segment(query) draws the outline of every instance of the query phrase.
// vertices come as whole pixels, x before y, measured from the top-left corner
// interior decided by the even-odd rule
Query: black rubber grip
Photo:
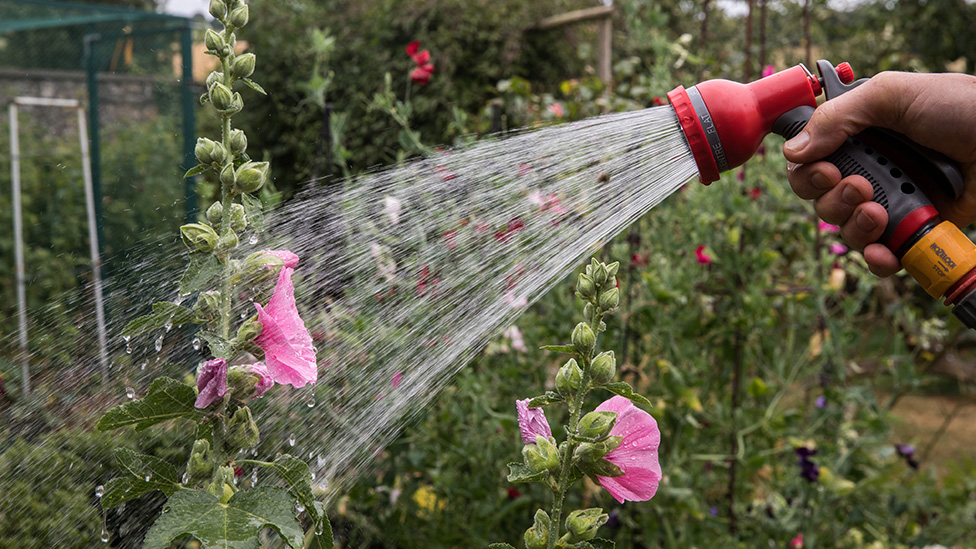
[[[932,202],[916,184],[914,179],[897,165],[894,160],[901,157],[898,143],[879,130],[870,128],[858,135],[848,138],[840,148],[823,159],[838,167],[842,176],[859,175],[869,181],[873,189],[873,200],[883,206],[888,213],[888,223],[879,241],[890,248],[890,241],[896,227],[907,215],[921,207],[932,206]],[[773,132],[790,140],[801,132],[809,120],[815,109],[808,106],[802,106],[785,113],[773,124]],[[922,227],[897,250],[892,250],[899,259],[928,229]]]

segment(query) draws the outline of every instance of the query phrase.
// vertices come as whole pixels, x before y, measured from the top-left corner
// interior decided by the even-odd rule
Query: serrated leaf
[[[157,302],[152,305],[153,313],[141,316],[129,322],[122,331],[122,337],[130,337],[140,335],[150,331],[161,329],[171,324],[179,325],[194,321],[195,315],[191,310],[171,302]]]
[[[115,453],[116,460],[122,470],[130,474],[130,476],[111,479],[106,485],[101,501],[104,508],[112,508],[146,493],[159,490],[169,496],[180,488],[178,481],[176,468],[164,460],[151,456],[143,455],[126,448],[116,448]]]
[[[579,549],[615,549],[615,542],[601,538],[593,538],[593,539],[577,543],[573,546]]]
[[[280,454],[272,463],[253,460],[242,460],[237,463],[269,468],[274,470],[285,482],[293,495],[305,508],[309,516],[317,526],[321,517],[316,505],[316,501],[311,489],[311,472],[306,462],[288,454]]]
[[[143,549],[169,549],[173,540],[189,535],[201,542],[207,548],[237,549],[255,549],[259,544],[257,537],[263,528],[269,527],[275,530],[289,547],[295,549],[303,547],[304,531],[293,511],[294,501],[286,489],[274,487],[260,487],[235,493],[227,504],[223,504],[211,493],[200,490],[182,490],[169,498],[160,516],[148,532],[143,545]]]
[[[265,229],[264,206],[260,198],[251,195],[247,193],[242,193],[242,203],[249,226],[254,230],[259,232]]]
[[[553,352],[565,353],[572,354],[576,354],[575,346],[571,344],[564,345],[546,345],[541,347],[541,349]]]
[[[185,295],[205,288],[213,282],[222,272],[222,266],[217,258],[211,254],[200,252],[191,252],[189,255],[189,263],[180,280],[179,293]]]
[[[608,383],[602,386],[604,388],[620,396],[627,398],[636,404],[643,404],[649,406],[653,404],[645,397],[633,391],[633,388],[627,383],[623,381]]]
[[[101,417],[96,426],[98,430],[103,431],[133,425],[139,430],[160,422],[178,418],[198,419],[204,417],[194,406],[196,394],[193,388],[171,378],[161,377],[153,380],[146,397],[121,404],[110,409]]]
[[[488,545],[488,549],[516,549],[515,547],[507,543],[492,543]]]
[[[522,463],[513,462],[508,464],[509,470],[508,481],[514,483],[524,483],[542,481],[547,477],[548,473],[547,471],[535,472]]]
[[[253,90],[263,95],[267,95],[267,92],[263,89],[264,88],[252,80],[248,78],[242,78],[239,80]]]
[[[544,406],[550,404],[565,401],[564,397],[553,391],[547,391],[545,394],[532,398],[526,406],[530,408],[534,408]]]
[[[324,509],[317,507],[322,520],[321,528],[315,533],[309,549],[334,549],[335,545],[331,524],[324,512]]]
[[[198,165],[190,169],[185,173],[183,177],[184,179],[198,175],[208,170],[210,167],[202,164],[198,164]]]
[[[216,358],[222,358],[226,360],[230,360],[237,349],[237,342],[233,340],[228,341],[218,334],[207,330],[200,330],[196,336],[205,341],[212,355]]]

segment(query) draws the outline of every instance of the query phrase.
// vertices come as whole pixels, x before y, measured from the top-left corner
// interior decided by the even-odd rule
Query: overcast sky
[[[199,13],[207,13],[208,0],[165,0],[164,12],[172,14],[189,17]]]

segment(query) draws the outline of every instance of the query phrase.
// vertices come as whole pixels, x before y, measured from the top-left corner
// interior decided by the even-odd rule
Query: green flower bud
[[[228,252],[234,249],[238,246],[239,242],[238,235],[232,231],[230,233],[222,235],[219,238],[215,249],[219,253]]]
[[[241,191],[251,193],[258,191],[266,182],[270,165],[268,162],[247,162],[239,167],[236,172],[237,186]]]
[[[562,366],[556,374],[555,383],[558,393],[564,397],[569,398],[577,393],[580,387],[582,379],[582,370],[577,363],[575,359],[570,359],[567,363]]]
[[[263,329],[263,325],[254,317],[242,323],[238,330],[237,335],[238,341],[242,343],[252,341],[259,336]]]
[[[208,225],[199,223],[191,223],[180,227],[181,234],[184,242],[188,248],[197,250],[203,252],[210,252],[215,248],[218,242],[219,238],[213,228]]]
[[[226,86],[222,83],[219,82],[210,87],[209,92],[210,100],[218,111],[225,111],[230,107],[234,98],[234,93]]]
[[[232,129],[229,140],[231,151],[234,155],[240,155],[246,151],[247,145],[247,140],[244,131],[239,129]]]
[[[608,383],[614,378],[616,366],[614,351],[607,351],[601,353],[594,358],[591,364],[590,369],[591,377],[596,385],[602,385]]]
[[[229,220],[230,218],[231,228],[236,232],[242,232],[247,226],[247,221],[244,206],[238,203],[231,204]]]
[[[243,5],[233,9],[227,19],[227,22],[234,27],[240,28],[246,25],[249,19],[248,5]]]
[[[586,301],[590,301],[595,297],[596,291],[595,281],[585,274],[581,273],[578,276],[577,287],[576,285],[577,292],[580,298]]]
[[[593,267],[592,278],[595,284],[601,287],[607,283],[609,276],[608,271],[606,267],[603,263],[598,263]]]
[[[615,424],[617,417],[617,413],[608,411],[594,411],[585,415],[579,420],[578,429],[578,436],[589,439],[600,439],[608,435]]]
[[[254,53],[247,53],[237,56],[231,64],[231,75],[236,78],[245,78],[250,76],[254,73],[256,59]],[[242,7],[247,10],[247,5]]]
[[[191,479],[200,479],[208,477],[211,474],[213,465],[211,453],[211,446],[209,441],[205,439],[199,439],[194,442],[189,460],[188,460],[186,472],[188,473]]]
[[[243,101],[241,96],[239,92],[234,92],[231,97],[231,101],[226,107],[222,109],[218,108],[221,113],[228,114],[233,114],[239,112],[243,109]]]
[[[226,14],[227,6],[223,0],[210,0],[208,11],[214,18],[218,20],[222,20]]]
[[[200,164],[210,164],[214,162],[213,157],[213,153],[215,142],[209,139],[200,137],[198,139],[194,149],[195,156]]]
[[[548,545],[550,534],[550,529],[551,521],[547,514],[543,510],[539,509],[536,513],[534,520],[534,525],[527,530],[523,536],[523,540],[527,549],[545,549]]]
[[[534,472],[555,471],[559,468],[559,453],[557,448],[552,440],[541,435],[536,435],[536,443],[524,445],[522,451],[525,464]]]
[[[226,44],[225,40],[219,33],[212,29],[207,29],[205,33],[205,44],[208,50],[217,53],[221,53]]]
[[[599,301],[599,308],[605,312],[613,311],[619,304],[619,290],[616,288],[612,288],[604,291],[600,294]]]
[[[620,261],[616,261],[606,266],[608,274],[608,280],[615,281],[616,274],[618,273],[620,265]]]
[[[227,427],[227,436],[226,440],[229,450],[234,451],[247,448],[251,448],[257,445],[259,441],[259,430],[254,420],[250,409],[246,406],[242,406],[236,410]]]
[[[222,185],[224,185],[233,188],[236,183],[236,172],[234,168],[233,164],[226,164],[221,170],[219,175],[219,179]]]
[[[591,323],[595,320],[596,308],[592,303],[588,303],[584,306],[583,313],[584,317],[587,322]]]
[[[594,332],[586,322],[580,322],[574,329],[572,333],[572,342],[577,352],[582,355],[587,356],[592,352],[595,345],[596,340]]]
[[[222,165],[227,159],[227,151],[223,144],[219,142],[215,142],[211,156],[215,164]]]
[[[268,274],[261,279],[277,277],[279,270],[284,264],[283,260],[275,255],[263,252],[255,252],[246,258],[242,265],[242,272],[246,275],[250,276]]]
[[[219,201],[215,201],[206,211],[206,217],[209,222],[214,226],[219,226],[222,217],[223,209],[222,203]]]
[[[220,301],[220,291],[206,291],[200,293],[193,308],[194,313],[196,317],[208,321],[216,321],[219,315]]]
[[[217,477],[214,482],[208,486],[208,491],[213,495],[219,498],[221,503],[226,504],[236,491],[233,484],[234,474],[233,467],[225,465],[219,467]]]
[[[206,77],[205,85],[208,90],[215,84],[223,81],[223,73],[218,71],[213,71]]]
[[[608,521],[608,515],[602,512],[601,508],[590,508],[592,509],[577,510],[570,513],[565,522],[568,543],[575,543],[593,539],[596,535],[598,528]]]

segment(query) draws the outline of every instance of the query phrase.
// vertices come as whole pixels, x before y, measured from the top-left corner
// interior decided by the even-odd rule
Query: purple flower
[[[545,415],[544,411],[541,407],[535,408],[529,408],[528,405],[530,399],[516,400],[518,420],[522,440],[524,444],[536,444],[536,435],[541,435],[547,438],[552,436],[551,430]]]
[[[804,447],[795,448],[795,452],[798,457],[798,464],[801,469],[800,475],[802,479],[812,483],[817,482],[819,475],[819,466],[810,460],[811,457],[817,454],[817,450]]]
[[[610,436],[623,436],[621,444],[604,457],[620,468],[624,474],[616,477],[596,477],[601,485],[620,503],[627,501],[646,501],[652,498],[655,494],[662,476],[658,455],[658,449],[660,442],[660,432],[655,419],[650,414],[635,406],[627,397],[615,396],[597,406],[596,411],[611,411],[617,413],[617,420],[610,432]]]
[[[197,408],[204,409],[223,398],[227,390],[227,364],[225,360],[221,358],[216,358],[206,362],[200,370],[197,381],[198,395],[194,405]]]
[[[815,402],[815,407],[823,409],[826,405],[826,400],[825,396],[822,395],[818,397],[817,398]]]
[[[839,243],[831,243],[829,246],[829,251],[836,255],[843,255],[848,251],[848,247],[846,245]]]
[[[906,464],[909,465],[912,469],[917,470],[919,466],[919,462],[914,457],[915,449],[912,445],[898,443],[900,444],[895,444],[895,448],[898,455],[906,460]]]
[[[266,308],[257,303],[258,320],[263,326],[261,334],[255,339],[255,343],[264,350],[266,367],[274,382],[281,384],[289,384],[297,388],[317,380],[317,366],[315,352],[311,337],[298,313],[291,278],[294,268],[284,267],[281,271],[271,299]]]

